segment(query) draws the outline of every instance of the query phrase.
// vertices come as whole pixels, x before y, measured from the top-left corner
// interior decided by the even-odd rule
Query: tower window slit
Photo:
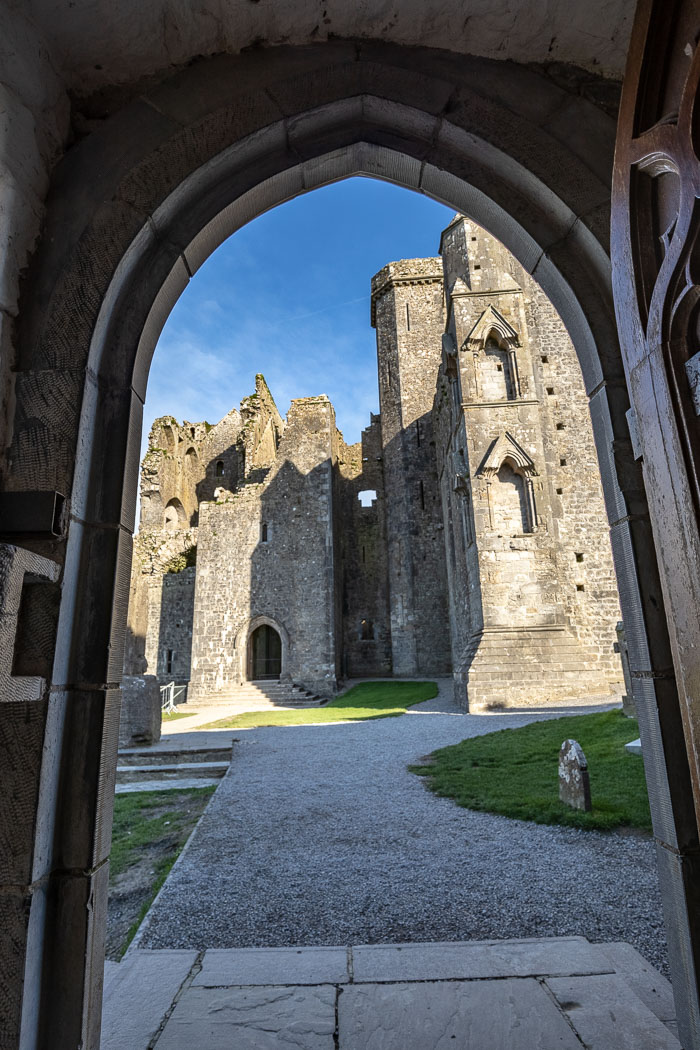
[[[425,511],[425,499],[424,484],[422,480],[419,483],[419,491],[421,507]]]
[[[408,301],[405,306],[406,312],[406,327],[409,332],[411,330],[410,319],[410,310]]]

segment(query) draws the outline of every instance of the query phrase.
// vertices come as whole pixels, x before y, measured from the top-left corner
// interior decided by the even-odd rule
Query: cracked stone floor
[[[121,963],[106,963],[102,1049],[107,1050],[439,1050],[635,1050],[678,1050],[671,985],[627,943],[592,944],[581,936],[533,940],[371,945],[367,946],[212,949],[204,952],[189,950],[131,950]]]

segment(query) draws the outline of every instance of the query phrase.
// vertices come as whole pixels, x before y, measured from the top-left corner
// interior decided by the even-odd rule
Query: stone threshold
[[[121,963],[106,963],[102,1049],[111,1050],[179,1050],[200,1046],[211,1050],[285,1050],[298,1046],[308,1050],[523,1050],[555,1047],[567,1050],[679,1050],[671,985],[634,948],[623,942],[593,944],[580,937],[477,942],[438,942],[376,945],[185,950],[130,950]]]

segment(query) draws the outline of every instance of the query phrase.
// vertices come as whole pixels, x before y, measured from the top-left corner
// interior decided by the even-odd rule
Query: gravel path
[[[402,717],[360,723],[237,731],[233,763],[142,927],[139,948],[185,948],[304,945],[507,938],[580,934],[594,941],[628,940],[657,967],[667,973],[666,949],[653,845],[649,839],[535,825],[463,809],[431,794],[405,766],[434,749],[473,736],[548,716],[525,714],[468,715],[457,713],[445,697],[447,685],[441,682],[441,697],[414,708]]]

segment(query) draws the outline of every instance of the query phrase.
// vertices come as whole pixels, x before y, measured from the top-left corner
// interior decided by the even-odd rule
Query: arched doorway
[[[282,667],[282,644],[280,635],[270,624],[262,623],[250,635],[248,645],[248,679],[253,680],[268,680],[279,679]]]
[[[33,857],[35,830],[54,845],[41,881],[25,874],[28,895],[38,888],[30,924],[25,896],[18,896],[16,939],[30,972],[46,974],[32,1026],[63,1033],[61,1046],[96,1045],[101,991],[100,933],[106,896],[111,798],[107,789],[116,761],[120,676],[137,480],[138,440],[149,360],[164,318],[194,271],[225,236],[273,204],[351,174],[373,175],[424,193],[471,217],[506,244],[552,299],[574,341],[587,385],[609,516],[650,781],[656,838],[665,882],[669,931],[678,948],[672,963],[688,1029],[699,1010],[690,959],[697,953],[697,903],[686,887],[697,858],[697,828],[657,564],[639,461],[634,456],[626,414],[629,404],[613,315],[607,237],[614,120],[552,79],[515,64],[372,42],[371,50],[337,40],[310,49],[258,48],[237,58],[199,60],[125,106],[111,128],[108,121],[80,142],[57,174],[41,246],[24,286],[16,380],[16,410],[6,486],[18,490],[54,489],[72,495],[68,537],[52,544],[53,557],[64,562],[51,698],[22,725],[22,744],[37,760],[17,762],[13,795],[40,800],[44,820],[21,822],[13,847],[18,857]],[[21,1019],[23,981],[12,977],[13,1011]]]

